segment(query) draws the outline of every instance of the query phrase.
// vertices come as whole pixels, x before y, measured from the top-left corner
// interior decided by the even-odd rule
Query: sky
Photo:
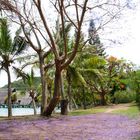
[[[107,47],[106,52],[107,50],[107,54],[114,56],[118,58],[123,58],[130,61],[139,66],[140,66],[140,34],[140,4],[139,0],[135,0],[138,1],[138,4],[135,10],[124,11],[124,12],[121,18],[117,21],[115,21],[115,27],[112,23],[112,28],[109,27],[109,29],[106,28],[103,35],[101,33],[101,38],[105,38],[104,37],[108,38],[112,38],[116,40],[121,43],[111,44],[111,45],[103,41],[104,46],[106,46]],[[1,71],[0,76],[0,87],[5,86],[3,85],[7,84],[7,75],[5,72]],[[12,78],[11,78],[13,82],[16,79],[14,75],[11,75]]]
[[[115,56],[119,58],[124,58],[124,59],[132,61],[135,64],[139,66],[140,66],[140,5],[138,5],[135,11],[129,11],[131,12],[124,15],[125,16],[123,20],[122,18],[122,23],[123,25],[121,29],[117,30],[118,34],[122,39],[122,43],[117,45],[117,44],[112,47],[108,47],[107,49],[107,53],[111,55]],[[114,33],[115,35],[115,30]]]

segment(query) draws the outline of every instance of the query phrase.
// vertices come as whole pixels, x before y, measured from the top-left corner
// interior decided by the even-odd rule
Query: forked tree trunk
[[[8,117],[11,117],[12,115],[12,109],[11,96],[12,91],[11,90],[11,79],[9,67],[7,67],[7,71],[8,81]]]
[[[56,63],[56,65],[55,78],[54,85],[54,89],[53,98],[51,99],[49,104],[47,108],[46,107],[45,116],[50,116],[52,113],[54,109],[59,102],[60,101],[61,89],[61,64],[58,60]]]

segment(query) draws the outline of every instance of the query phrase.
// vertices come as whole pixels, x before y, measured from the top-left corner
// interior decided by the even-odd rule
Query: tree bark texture
[[[62,101],[61,99],[61,115],[67,115],[68,113],[68,100],[67,99],[63,99]]]
[[[101,105],[106,105],[105,93],[104,95],[104,93],[100,93],[101,101]]]
[[[7,71],[8,81],[8,117],[12,117],[12,109],[11,96],[12,91],[11,90],[11,79],[9,67],[7,67]]]
[[[60,101],[61,89],[61,62],[56,60],[56,69],[55,74],[54,89],[53,98],[51,99],[49,104],[46,109],[45,114],[46,116],[50,116],[52,113],[54,109],[59,102]]]
[[[34,112],[34,115],[38,114],[37,113],[35,100],[33,98],[32,100]]]
[[[41,106],[41,115],[44,116],[45,111],[47,104],[47,85],[45,77],[44,62],[43,55],[40,53],[39,55],[40,67],[41,82],[42,93]]]
[[[71,78],[68,82],[68,91],[69,103],[69,109],[72,110],[72,97],[71,90],[71,86],[72,82],[71,84]]]

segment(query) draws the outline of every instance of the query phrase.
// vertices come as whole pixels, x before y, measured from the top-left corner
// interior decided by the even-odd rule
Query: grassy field
[[[121,109],[115,110],[111,112],[113,113],[123,115],[133,118],[139,117],[140,115],[140,107],[135,104],[130,104],[130,106],[126,109],[125,110]]]
[[[83,110],[83,109],[73,111],[69,113],[69,115],[74,116],[85,115],[99,113],[110,113],[123,115],[133,118],[140,116],[140,107],[136,105],[138,104],[135,103],[132,103],[128,104],[120,104],[112,106],[103,106],[97,107],[90,109]]]
[[[74,116],[85,115],[98,113],[102,113],[106,111],[108,109],[104,107],[100,107],[98,108],[93,108],[84,110],[82,109],[76,110],[69,113],[69,115]]]

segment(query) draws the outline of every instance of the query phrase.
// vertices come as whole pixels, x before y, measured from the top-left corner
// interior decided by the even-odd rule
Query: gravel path
[[[130,119],[124,116],[110,114],[108,113],[99,113],[99,114],[80,116],[62,116],[58,118],[50,118],[48,119],[44,118],[40,118],[36,120],[24,121],[26,120],[10,120],[0,121],[0,140],[132,140],[138,138],[140,135],[140,119]]]

